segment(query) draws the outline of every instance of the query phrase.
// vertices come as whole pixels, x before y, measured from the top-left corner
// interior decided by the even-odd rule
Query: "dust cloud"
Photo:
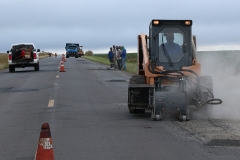
[[[198,59],[201,64],[202,68],[202,75],[212,76],[213,82],[213,89],[214,97],[220,99],[224,102],[219,105],[215,105],[210,109],[208,111],[208,118],[221,119],[240,119],[240,51],[203,51],[198,53]]]

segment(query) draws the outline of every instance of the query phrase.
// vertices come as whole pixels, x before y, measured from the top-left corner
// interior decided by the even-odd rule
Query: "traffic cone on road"
[[[64,64],[62,60],[61,62],[60,68],[59,72],[65,72]]]
[[[66,55],[62,54],[62,61],[64,61],[65,56]]]
[[[66,57],[64,57],[63,61],[66,62]]]
[[[49,125],[48,123],[43,123],[41,127],[40,137],[39,138],[38,147],[35,155],[35,159],[33,160],[54,160],[54,155],[52,143],[52,139]]]

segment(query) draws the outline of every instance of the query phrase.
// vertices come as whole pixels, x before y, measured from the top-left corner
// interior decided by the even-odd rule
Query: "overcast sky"
[[[64,52],[65,42],[72,42],[80,43],[85,51],[90,49],[95,53],[104,53],[108,51],[110,46],[114,45],[121,45],[125,46],[128,52],[137,52],[137,35],[143,33],[148,34],[148,28],[152,19],[189,19],[193,20],[192,33],[197,36],[197,50],[233,50],[240,49],[240,1],[236,0],[210,0],[206,1],[202,0],[127,0],[0,0],[0,37],[1,39],[0,52],[6,52],[13,43],[29,42],[35,44],[36,48],[46,51],[59,52]]]

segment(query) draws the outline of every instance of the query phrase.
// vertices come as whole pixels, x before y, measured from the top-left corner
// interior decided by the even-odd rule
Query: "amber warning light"
[[[153,22],[154,25],[158,25],[159,23],[160,22],[156,20],[154,21]]]
[[[185,25],[191,25],[191,21],[185,21]]]

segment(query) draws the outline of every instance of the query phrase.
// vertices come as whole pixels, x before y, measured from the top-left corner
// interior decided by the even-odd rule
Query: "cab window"
[[[183,52],[182,51],[182,47],[184,43],[184,33],[178,28],[164,28],[164,29],[160,31],[158,36],[159,38],[159,61],[161,62],[172,63],[176,63],[180,61],[184,56]]]

